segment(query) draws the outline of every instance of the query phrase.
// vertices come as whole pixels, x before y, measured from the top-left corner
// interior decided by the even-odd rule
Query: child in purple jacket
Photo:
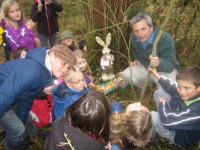
[[[1,6],[1,16],[0,25],[2,26],[6,33],[6,38],[13,52],[18,48],[21,47],[27,47],[29,50],[35,48],[39,45],[39,40],[37,37],[37,36],[32,30],[35,25],[35,23],[31,20],[25,20],[25,17],[21,7],[16,1],[12,0],[7,0],[3,2]]]

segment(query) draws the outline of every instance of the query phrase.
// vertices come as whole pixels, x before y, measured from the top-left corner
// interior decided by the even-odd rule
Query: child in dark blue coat
[[[159,75],[156,69],[148,68],[158,80],[158,82],[162,87],[166,91],[158,90],[154,93],[154,98],[156,102],[158,109],[158,113],[153,111],[152,115],[154,130],[161,136],[170,140],[170,144],[171,143],[184,148],[195,144],[200,141],[200,83],[200,70],[196,68],[189,66],[178,70],[176,78],[177,83],[173,83],[169,80],[164,77]]]
[[[68,73],[64,77],[64,82],[63,82],[54,88],[52,92],[54,104],[53,109],[53,119],[56,119],[60,117],[64,117],[64,113],[67,107],[68,107],[78,99],[83,94],[89,91],[89,90],[86,86],[86,84],[85,79],[81,70],[76,66],[73,67],[72,66]]]

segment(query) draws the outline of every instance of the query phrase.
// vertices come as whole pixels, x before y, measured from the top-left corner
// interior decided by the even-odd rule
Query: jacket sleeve
[[[57,12],[61,12],[63,9],[62,5],[55,0],[52,0],[52,3],[50,4]]]
[[[172,81],[173,80],[168,79],[163,76],[158,80],[158,82],[165,91],[166,92],[172,97],[173,97],[178,94],[177,92],[176,85],[177,87],[177,83]]]
[[[12,105],[17,104],[17,108],[16,113],[19,118],[24,122],[26,121],[28,114],[32,105],[33,100],[34,96],[38,90],[42,90],[43,86],[39,83],[43,83],[37,78],[39,78],[36,73],[36,69],[31,69],[30,66],[25,66],[27,67],[23,67],[17,68],[11,72],[0,87],[0,98],[1,96],[0,105],[0,116],[2,116],[11,106]],[[24,97],[21,100],[20,97]],[[38,75],[42,73],[40,71],[40,73]]]
[[[157,68],[158,72],[165,72],[169,73],[173,71],[174,68],[177,68],[177,63],[178,63],[176,59],[176,55],[175,44],[173,39],[169,34],[165,32],[161,38],[158,44],[158,54],[157,52],[159,59],[160,57],[160,63],[158,67]]]
[[[31,8],[31,12],[30,16],[33,21],[36,22],[42,19],[42,16],[43,12],[39,12],[38,9],[38,4],[36,3],[34,3]]]
[[[189,108],[180,112],[170,110],[170,106],[166,102],[162,102],[161,104],[160,102],[159,112],[160,118],[164,126],[171,130],[193,130],[195,129],[190,126],[193,126],[198,127],[196,126],[200,124],[200,112],[199,107],[197,107],[193,109],[189,109]]]

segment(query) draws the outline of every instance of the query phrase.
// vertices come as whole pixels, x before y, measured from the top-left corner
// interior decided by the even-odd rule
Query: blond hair
[[[24,24],[25,22],[25,16],[22,10],[22,8],[19,4],[19,3],[13,0],[4,0],[1,6],[1,14],[0,12],[1,19],[5,20],[6,24],[6,26],[10,26],[10,25],[14,27],[15,29],[18,28],[18,22],[11,20],[8,16],[9,10],[12,6],[16,4],[19,8],[21,12],[21,17],[22,17],[21,19]]]
[[[82,58],[86,60],[87,61],[87,57],[86,53],[82,50],[78,49],[79,50],[75,50],[74,53],[77,59],[78,58]],[[84,73],[91,74],[91,70],[89,64],[88,66],[88,62],[87,62],[87,66],[85,71],[86,72]]]
[[[115,112],[111,117],[110,120],[110,135],[111,143],[118,143],[122,145],[121,137],[127,137],[129,141],[130,142],[134,144],[135,146],[142,147],[146,145],[149,141],[151,137],[152,133],[152,124],[151,115],[149,111],[145,110],[139,110],[135,111],[131,111],[128,115],[124,113]]]
[[[65,76],[63,77],[65,82],[71,81],[74,74],[75,73],[82,73],[81,69],[80,68],[76,66],[74,66],[70,67],[70,68],[67,73],[68,74],[63,75]]]

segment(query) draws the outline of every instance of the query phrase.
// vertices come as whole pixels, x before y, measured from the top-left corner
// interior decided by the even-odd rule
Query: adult
[[[17,59],[0,64],[0,98],[1,96],[0,105],[0,126],[5,130],[6,134],[4,145],[5,148],[10,150],[19,149],[23,149],[23,139],[25,136],[25,124],[33,102],[35,95],[42,91],[53,76],[57,78],[64,76],[67,72],[69,67],[73,66],[76,62],[76,58],[72,51],[66,47],[62,45],[57,45],[48,50],[46,47],[38,48],[32,50],[27,52],[26,58],[22,59]]]
[[[154,41],[158,34],[159,30],[157,27],[153,26],[152,20],[150,16],[142,12],[138,12],[131,20],[130,25],[133,30],[133,34],[131,40],[131,46],[133,53],[134,57],[133,58],[134,61],[130,63],[130,67],[129,67],[123,71],[123,77],[128,81],[135,85],[136,87],[141,88],[143,87],[147,74],[149,65],[156,67],[159,73],[160,74],[166,77],[172,79],[170,80],[175,81],[175,78],[177,71],[176,69],[179,67],[179,63],[176,58],[176,55],[175,44],[173,39],[168,32],[164,32],[158,43],[157,48],[157,56],[155,57],[151,57],[153,46]],[[150,78],[149,84],[156,83],[157,83],[157,81],[152,75]],[[132,75],[131,77],[131,73],[132,71]]]
[[[62,5],[55,0],[35,0],[34,4],[32,5],[31,14],[31,19],[35,22],[37,22],[37,32],[41,43],[41,47],[46,46],[48,46],[48,39],[51,47],[55,45],[56,44],[57,34],[58,30],[59,32],[58,22],[57,20],[58,16],[56,12],[61,12],[63,8],[62,9]]]

